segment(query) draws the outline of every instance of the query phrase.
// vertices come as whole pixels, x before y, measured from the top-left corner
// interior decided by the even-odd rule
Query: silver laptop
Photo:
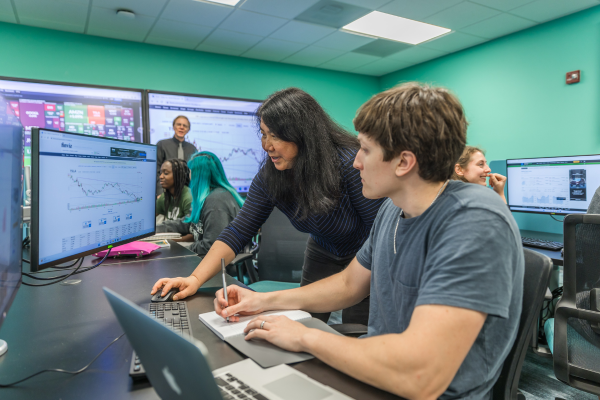
[[[285,365],[264,369],[249,359],[219,369],[212,372],[205,357],[208,351],[201,341],[184,338],[148,315],[146,311],[135,304],[107,288],[103,288],[109,302],[129,340],[144,366],[147,376],[161,399],[246,400],[322,400],[352,399],[329,387],[319,383],[290,367]]]

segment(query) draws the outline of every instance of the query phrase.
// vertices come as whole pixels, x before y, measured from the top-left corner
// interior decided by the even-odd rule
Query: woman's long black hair
[[[305,220],[309,214],[316,215],[326,214],[334,209],[338,203],[342,188],[341,163],[338,149],[358,149],[359,145],[358,139],[334,122],[313,97],[298,88],[289,88],[274,93],[266,99],[258,109],[256,115],[256,122],[259,127],[261,121],[281,140],[294,143],[298,148],[298,153],[290,170],[278,171],[267,155],[261,164],[261,175],[266,184],[267,190],[274,200],[287,203],[294,202],[298,205],[296,215]]]
[[[172,171],[174,182],[174,196],[167,190],[165,190],[165,208],[167,215],[171,203],[176,204],[181,197],[183,190],[185,186],[189,186],[190,182],[190,170],[187,165],[186,161],[179,159],[171,159],[164,162],[170,162],[172,167]]]

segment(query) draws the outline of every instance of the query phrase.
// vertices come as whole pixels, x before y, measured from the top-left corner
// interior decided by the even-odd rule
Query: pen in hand
[[[228,300],[227,289],[225,273],[225,263],[224,258],[221,259],[222,277],[223,286],[224,296],[225,300],[228,306]],[[229,318],[227,315],[226,320],[228,322],[229,322]]]

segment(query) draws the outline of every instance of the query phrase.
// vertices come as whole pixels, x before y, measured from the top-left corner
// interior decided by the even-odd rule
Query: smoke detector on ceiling
[[[135,19],[135,13],[129,10],[119,9],[116,13],[117,17],[124,19],[132,20]]]

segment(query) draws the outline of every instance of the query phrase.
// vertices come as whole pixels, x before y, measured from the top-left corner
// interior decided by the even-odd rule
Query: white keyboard
[[[181,238],[181,234],[177,233],[170,232],[166,233],[158,233],[153,236],[147,237],[139,240],[146,241],[164,240],[169,239],[177,239]]]

